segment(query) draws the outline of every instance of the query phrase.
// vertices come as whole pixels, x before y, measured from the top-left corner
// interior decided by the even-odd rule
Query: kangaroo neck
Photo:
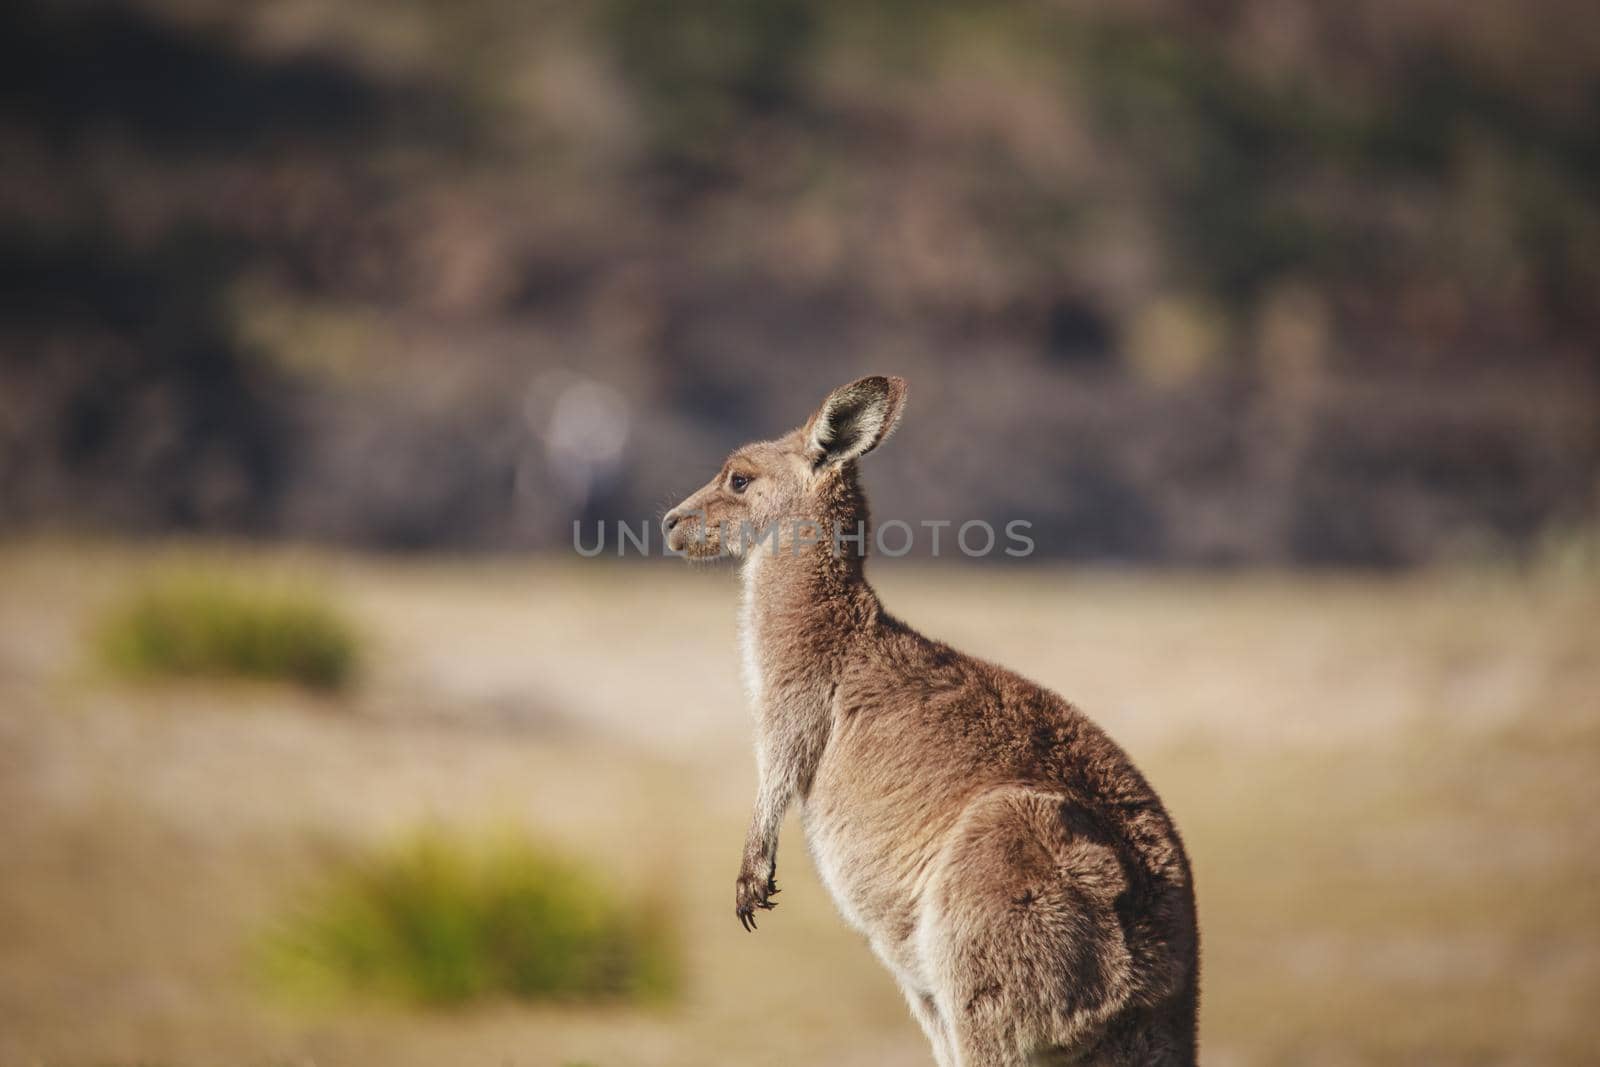
[[[820,543],[797,548],[754,546],[742,565],[743,598],[740,625],[746,689],[754,705],[831,688],[850,649],[876,625],[881,611],[876,595],[864,577],[864,559],[854,544],[846,543],[841,551],[826,537]]]

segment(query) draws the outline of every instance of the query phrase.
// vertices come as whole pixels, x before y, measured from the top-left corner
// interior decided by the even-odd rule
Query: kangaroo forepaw
[[[753,874],[741,874],[736,883],[736,916],[747,931],[754,931],[757,927],[755,912],[759,910],[772,910],[778,905],[773,899],[780,891],[775,883],[775,872],[763,877]]]

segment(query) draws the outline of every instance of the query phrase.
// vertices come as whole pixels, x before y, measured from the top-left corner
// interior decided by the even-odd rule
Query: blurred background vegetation
[[[575,517],[645,519],[741,440],[797,423],[829,386],[870,369],[905,373],[917,392],[902,444],[875,462],[880,515],[1035,520],[1042,554],[1144,562],[1399,565],[1533,551],[1543,536],[1592,524],[1600,504],[1600,21],[1582,0],[1314,4],[1306,0],[863,4],[798,0],[368,2],[147,0],[127,3],[9,3],[0,19],[3,276],[0,525],[275,536],[381,548],[564,549]]]
[[[425,1006],[459,1004],[500,994],[524,999],[666,999],[677,981],[672,950],[664,929],[650,920],[630,915],[605,887],[579,868],[531,847],[515,829],[480,841],[459,842],[449,831],[431,830],[351,867],[328,888],[301,904],[299,910],[266,940],[262,953],[268,979],[318,999],[346,994],[388,997]]]
[[[110,669],[135,677],[216,677],[293,681],[312,688],[336,689],[348,683],[356,665],[359,642],[350,625],[336,610],[308,592],[265,588],[256,583],[243,585],[220,574],[177,574],[162,577],[127,597],[125,603],[110,610],[98,633],[102,660]]]
[[[754,786],[728,576],[574,556],[572,521],[649,523],[742,442],[797,425],[831,386],[867,372],[907,375],[914,398],[895,441],[863,466],[878,518],[1031,520],[1035,558],[967,568],[960,557],[872,565],[889,607],[921,628],[1063,691],[1125,744],[1176,812],[1195,860],[1205,941],[1204,1063],[1227,1066],[1590,1064],[1600,1037],[1600,390],[1600,15],[1580,0],[1038,0],[674,0],[126,0],[16,0],[0,7],[0,1000],[0,1064],[455,1064],[908,1067],[930,1059],[894,985],[835,914],[790,821],[782,854],[783,907],[751,938],[731,918],[731,884]]]

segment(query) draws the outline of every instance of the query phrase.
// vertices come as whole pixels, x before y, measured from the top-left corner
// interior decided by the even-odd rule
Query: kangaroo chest
[[[756,720],[757,754],[763,777],[775,773],[791,777],[805,835],[816,870],[846,921],[866,934],[882,955],[891,955],[894,944],[910,937],[919,903],[921,881],[933,858],[932,827],[914,768],[903,750],[911,738],[895,739],[892,725],[879,717],[841,713],[840,706],[859,707],[864,701],[840,676],[846,649],[807,645],[804,626],[796,626],[776,573],[762,573],[781,564],[754,556],[746,562],[738,632],[742,675]]]
[[[912,936],[927,882],[948,829],[938,797],[937,783],[918,771],[915,758],[906,751],[915,741],[856,718],[839,716],[818,764],[811,791],[801,806],[802,823],[816,870],[846,921],[869,936],[882,955],[892,956],[896,945]]]

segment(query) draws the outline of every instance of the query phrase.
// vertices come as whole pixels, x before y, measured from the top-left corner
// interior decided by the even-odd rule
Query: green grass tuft
[[[633,912],[586,871],[512,836],[468,844],[432,831],[350,866],[300,905],[266,941],[267,976],[282,989],[319,999],[352,994],[430,1006],[449,1006],[497,995],[519,999],[661,1001],[676,992],[679,971],[675,944],[660,914],[651,909]]]
[[[309,592],[257,586],[212,574],[174,574],[154,581],[114,608],[100,627],[98,644],[102,659],[119,673],[140,677],[226,677],[289,681],[319,689],[339,689],[352,679],[358,660],[358,638],[351,624],[338,611]]]

